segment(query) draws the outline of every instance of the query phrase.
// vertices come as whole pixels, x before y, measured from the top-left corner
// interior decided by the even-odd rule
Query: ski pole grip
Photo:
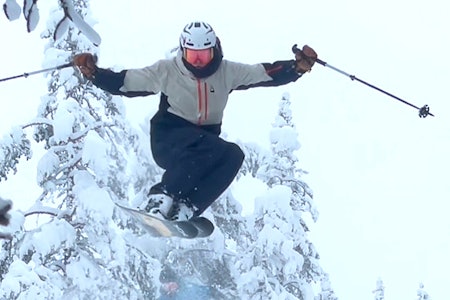
[[[298,52],[302,53],[302,50],[299,49],[297,45],[298,44],[294,44],[291,49],[293,50],[291,51],[295,54],[300,53]],[[316,62],[324,66],[328,65],[327,64],[327,63],[323,61],[318,58],[316,58],[315,61]]]

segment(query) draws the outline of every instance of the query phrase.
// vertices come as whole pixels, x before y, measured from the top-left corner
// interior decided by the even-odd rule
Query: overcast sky
[[[264,88],[232,93],[222,126],[231,141],[239,139],[269,147],[268,136],[283,91],[291,95],[293,114],[302,147],[299,153],[301,167],[310,173],[303,178],[313,189],[320,216],[318,222],[312,225],[310,235],[321,256],[321,265],[329,273],[333,287],[340,299],[370,299],[377,280],[380,276],[386,287],[386,299],[415,299],[418,286],[422,281],[433,299],[448,299],[450,259],[450,220],[448,216],[450,195],[448,177],[450,145],[449,96],[448,82],[450,78],[450,10],[445,0],[417,1],[311,1],[307,3],[282,0],[266,3],[262,1],[166,1],[162,3],[135,0],[127,2],[91,1],[92,12],[98,23],[95,28],[103,39],[99,51],[99,66],[129,68],[146,66],[163,57],[167,50],[178,44],[178,36],[185,23],[197,19],[208,21],[221,38],[226,59],[247,63],[270,62],[293,57],[290,49],[293,44],[308,44],[316,50],[322,60],[419,106],[428,104],[436,117],[418,118],[416,110],[331,70],[318,65],[296,83],[276,88]],[[39,1],[42,17],[37,31],[27,34],[23,18],[10,24],[4,16],[0,16],[0,35],[1,39],[0,78],[41,69],[44,43],[38,37],[45,25],[46,1]],[[42,75],[0,83],[0,93],[3,104],[0,114],[0,134],[8,132],[11,126],[24,123],[34,116],[46,86]],[[34,200],[31,191],[39,192],[35,183],[35,168],[23,163],[18,175],[0,184],[0,194],[22,203]],[[157,105],[157,96],[126,101],[130,119],[135,125],[144,122]],[[31,190],[23,194],[24,185]]]

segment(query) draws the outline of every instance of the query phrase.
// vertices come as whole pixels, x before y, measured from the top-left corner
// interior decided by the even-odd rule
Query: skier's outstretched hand
[[[295,55],[295,68],[297,72],[302,73],[309,72],[314,64],[317,58],[318,57],[316,52],[310,47],[308,45],[304,45],[302,49],[302,50],[296,52]]]
[[[82,53],[74,56],[73,60],[73,64],[78,67],[82,74],[86,77],[90,79],[94,77],[97,68],[96,65],[96,60],[94,56],[90,53]]]

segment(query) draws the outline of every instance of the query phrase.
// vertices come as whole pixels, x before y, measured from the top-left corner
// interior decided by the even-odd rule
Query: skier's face
[[[187,62],[197,68],[201,68],[206,66],[213,58],[213,48],[211,48],[199,50],[184,48],[184,57]]]
[[[164,283],[162,284],[162,288],[167,295],[173,295],[177,293],[179,289],[179,285],[175,282],[167,282],[169,283]]]

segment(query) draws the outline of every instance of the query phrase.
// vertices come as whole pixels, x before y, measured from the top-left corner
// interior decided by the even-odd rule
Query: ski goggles
[[[199,50],[195,49],[184,48],[184,54],[183,52],[184,57],[187,62],[195,67],[203,67],[207,65],[213,58],[214,54],[213,48],[203,49]]]

